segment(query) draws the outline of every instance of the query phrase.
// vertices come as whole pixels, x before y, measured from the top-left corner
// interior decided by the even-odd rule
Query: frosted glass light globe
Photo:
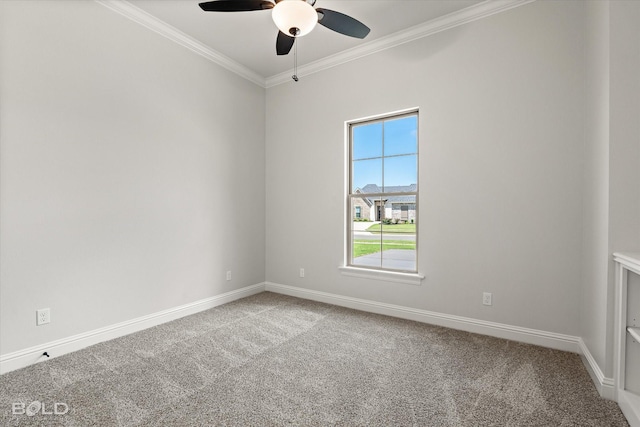
[[[318,16],[316,11],[310,4],[303,0],[283,0],[276,4],[272,11],[272,17],[277,27],[285,34],[291,36],[298,37],[306,35],[314,28],[318,21]]]

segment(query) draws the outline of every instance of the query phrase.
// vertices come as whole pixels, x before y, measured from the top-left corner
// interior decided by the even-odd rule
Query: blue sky
[[[417,115],[396,119],[354,126],[353,131],[353,186],[361,188],[368,184],[376,184],[381,187],[386,186],[409,185],[417,182]],[[384,184],[383,181],[383,167],[384,169]],[[388,158],[385,156],[398,156]],[[384,151],[384,163],[382,157]]]

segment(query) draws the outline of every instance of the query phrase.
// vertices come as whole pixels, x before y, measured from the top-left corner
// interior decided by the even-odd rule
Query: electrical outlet
[[[302,278],[306,277],[305,276],[305,272],[304,268],[300,268],[299,272],[299,276]]]
[[[227,271],[226,274],[226,280],[228,281],[232,280],[232,273],[231,271]]]
[[[492,293],[484,292],[483,295],[483,305],[491,306],[492,304]]]
[[[38,326],[50,323],[51,320],[50,315],[50,308],[46,308],[44,309],[40,309],[36,311],[37,317],[37,321],[36,325]]]

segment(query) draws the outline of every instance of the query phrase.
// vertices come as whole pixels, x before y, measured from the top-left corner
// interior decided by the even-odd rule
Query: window
[[[347,266],[378,270],[412,273],[417,273],[418,183],[418,112],[414,110],[407,113],[388,115],[369,120],[348,123],[349,147],[349,167],[347,245]]]

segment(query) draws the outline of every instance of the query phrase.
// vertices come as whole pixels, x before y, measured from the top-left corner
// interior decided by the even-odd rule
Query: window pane
[[[352,197],[351,200],[351,249],[351,253],[352,265],[356,266],[375,267],[382,267],[381,248],[381,242],[379,230],[379,226],[373,220],[380,212],[381,201],[363,197]],[[359,207],[361,217],[359,220],[355,217]],[[376,225],[378,228],[376,233]]]
[[[353,167],[352,186],[352,192],[354,192],[358,189],[363,192],[374,193],[377,186],[379,192],[382,185],[382,158],[377,159],[367,160],[360,160],[352,162]]]
[[[384,118],[374,122],[354,124],[350,128],[350,169],[351,189],[348,197],[349,209],[348,219],[349,237],[348,259],[349,265],[407,272],[417,272],[416,249],[418,156],[418,125],[417,114]],[[411,195],[398,193],[412,193]]]
[[[382,134],[383,126],[381,122],[361,125],[352,127],[353,135],[353,140],[352,153],[354,160],[366,158],[381,157],[383,144]]]
[[[416,229],[417,225],[416,204],[416,196],[389,196],[386,202],[386,217],[381,225],[382,229],[382,267],[390,269],[406,271],[416,271]]]
[[[384,159],[384,192],[412,192],[416,191],[417,175],[417,155],[402,156],[387,158]]]
[[[410,116],[398,119],[385,121],[384,126],[384,155],[387,156],[403,154],[410,154],[417,153],[417,116]]]

